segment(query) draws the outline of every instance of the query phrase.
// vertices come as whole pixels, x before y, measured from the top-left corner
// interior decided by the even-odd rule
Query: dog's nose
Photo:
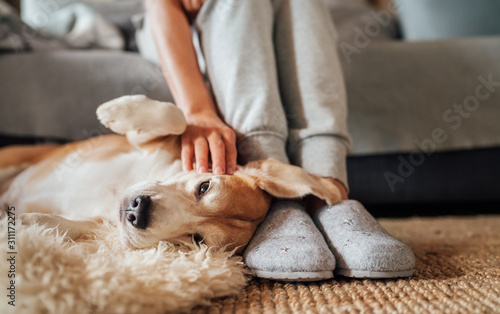
[[[149,209],[151,204],[151,200],[149,196],[138,196],[129,202],[128,206],[126,210],[126,217],[129,222],[135,227],[140,229],[144,229],[147,227],[149,220]]]

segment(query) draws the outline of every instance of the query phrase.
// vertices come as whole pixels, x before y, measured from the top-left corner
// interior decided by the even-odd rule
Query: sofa
[[[338,28],[340,56],[347,88],[349,111],[349,130],[355,144],[348,158],[348,175],[351,197],[362,201],[377,215],[406,215],[416,213],[456,213],[466,204],[473,205],[467,209],[475,212],[494,207],[500,200],[500,122],[500,36],[496,35],[453,38],[428,38],[411,34],[412,24],[404,16],[411,16],[411,6],[378,10],[361,0],[324,0]],[[22,143],[59,142],[82,139],[108,132],[95,118],[95,109],[100,103],[125,94],[144,94],[157,100],[174,101],[159,67],[140,57],[135,44],[134,30],[141,25],[142,0],[81,1],[111,27],[115,27],[123,40],[115,47],[100,47],[98,41],[89,40],[88,47],[75,47],[71,41],[58,38],[29,18],[41,13],[39,5],[45,1],[25,0],[23,6],[25,24],[4,4],[0,11],[0,146]],[[75,1],[66,1],[56,9],[61,9]],[[43,15],[49,20],[55,9]],[[405,39],[405,32],[413,35]]]

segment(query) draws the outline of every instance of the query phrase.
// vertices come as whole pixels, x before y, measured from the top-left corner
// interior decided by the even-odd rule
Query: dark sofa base
[[[420,160],[414,166],[410,161],[410,154],[395,154],[359,157],[349,157],[347,161],[348,167],[348,178],[351,190],[350,197],[362,201],[367,204],[376,205],[389,204],[448,203],[481,202],[485,203],[500,202],[500,148],[470,150],[435,153]]]

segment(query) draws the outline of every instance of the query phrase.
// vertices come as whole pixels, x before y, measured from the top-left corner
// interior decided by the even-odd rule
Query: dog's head
[[[330,205],[340,201],[340,193],[333,183],[321,177],[307,174],[304,170],[298,167],[284,164],[273,159],[268,159],[263,161],[252,162],[238,169],[234,175],[215,175],[211,173],[200,174],[195,172],[183,173],[163,182],[143,182],[130,187],[126,192],[120,209],[121,233],[122,240],[128,247],[137,248],[152,246],[163,240],[174,242],[202,242],[209,246],[230,248],[241,252],[250,240],[257,227],[265,217],[270,206],[272,197],[283,198],[298,198],[311,194],[323,199]]]

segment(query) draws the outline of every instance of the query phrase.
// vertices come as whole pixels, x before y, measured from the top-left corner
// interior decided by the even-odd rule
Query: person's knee
[[[238,142],[238,159],[241,164],[245,164],[250,161],[261,160],[269,158],[274,158],[284,163],[289,163],[288,157],[286,151],[286,138],[282,138],[280,135],[265,133],[267,134],[258,134],[251,134],[242,138]]]

